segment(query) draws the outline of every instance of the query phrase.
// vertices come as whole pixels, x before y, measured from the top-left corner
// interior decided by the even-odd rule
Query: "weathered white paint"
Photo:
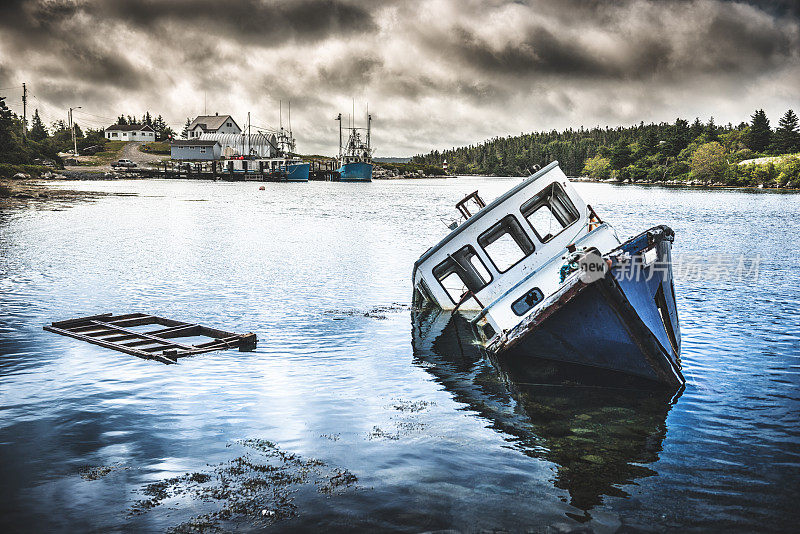
[[[586,204],[558,166],[551,164],[516,188],[490,203],[452,232],[441,242],[424,254],[414,271],[414,288],[423,295],[427,292],[441,309],[452,309],[456,306],[433,272],[435,268],[466,245],[470,245],[493,279],[475,294],[480,304],[471,298],[459,308],[482,311],[486,320],[498,333],[514,327],[540,305],[535,306],[522,316],[517,316],[511,309],[511,304],[537,286],[546,298],[561,288],[560,270],[568,253],[566,246],[573,244],[579,249],[595,247],[604,255],[621,244],[615,232],[608,224],[602,224],[589,232],[589,211]],[[581,216],[544,244],[521,213],[521,206],[554,183],[559,183]],[[508,215],[513,215],[535,248],[534,252],[502,274],[478,242],[478,237]]]

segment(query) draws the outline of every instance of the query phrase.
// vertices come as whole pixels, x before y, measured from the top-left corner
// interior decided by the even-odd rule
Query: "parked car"
[[[51,168],[56,168],[56,164],[53,160],[38,158],[34,160],[34,164],[44,166]]]
[[[137,164],[128,159],[121,159],[116,162],[112,164],[112,168],[133,168],[137,167]]]

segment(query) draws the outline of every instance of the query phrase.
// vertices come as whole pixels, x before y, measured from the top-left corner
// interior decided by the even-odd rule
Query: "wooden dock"
[[[70,337],[146,359],[151,359],[167,364],[175,364],[179,358],[207,352],[237,348],[241,351],[254,351],[257,343],[257,338],[254,333],[238,334],[207,327],[198,324],[188,323],[140,313],[134,313],[115,316],[109,312],[104,314],[54,322],[42,328],[47,331]],[[193,345],[178,342],[177,339],[197,336],[209,337],[209,341]],[[162,327],[153,330],[138,331],[131,328],[150,325]]]
[[[147,178],[188,179],[237,182],[242,181],[273,182],[286,182],[286,171],[275,171],[271,172],[259,169],[251,169],[247,171],[235,170],[225,165],[225,161],[178,161],[168,160],[160,163],[154,168],[135,168],[122,171],[127,174]],[[336,171],[337,166],[335,160],[321,160],[313,159],[309,162],[309,181],[339,181],[339,175]]]

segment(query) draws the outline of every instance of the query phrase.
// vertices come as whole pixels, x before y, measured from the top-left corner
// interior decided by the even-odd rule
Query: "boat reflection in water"
[[[663,388],[643,385],[641,379],[548,360],[525,358],[516,360],[489,358],[477,341],[467,318],[434,307],[413,313],[413,345],[415,361],[433,375],[456,399],[492,422],[493,428],[509,436],[508,440],[526,455],[550,461],[558,465],[554,485],[569,492],[571,505],[584,511],[584,515],[570,516],[578,520],[589,520],[588,510],[601,503],[603,496],[626,497],[627,493],[620,486],[657,473],[648,466],[657,460],[666,431],[666,415],[679,393],[665,392]]]

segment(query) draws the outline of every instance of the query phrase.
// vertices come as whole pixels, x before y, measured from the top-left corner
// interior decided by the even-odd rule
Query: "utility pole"
[[[22,97],[23,109],[23,124],[22,122],[23,129],[22,131],[24,143],[27,143],[27,132],[26,134],[27,127],[26,122],[27,120],[26,115],[27,93],[26,83],[23,83],[23,93]]]
[[[75,131],[73,117],[73,110],[77,109],[81,109],[81,105],[73,108],[69,108],[69,126],[72,134],[73,146],[74,150],[73,155],[77,157],[78,155],[76,141]]]

